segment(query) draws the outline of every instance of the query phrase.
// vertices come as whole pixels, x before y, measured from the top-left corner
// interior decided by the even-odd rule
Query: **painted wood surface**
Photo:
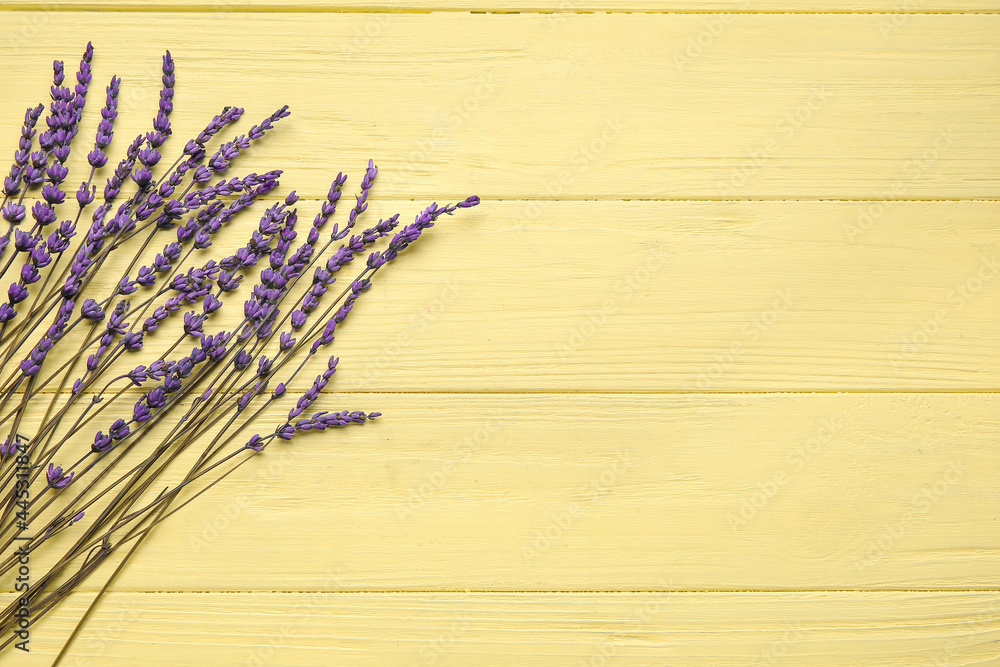
[[[246,159],[241,171],[287,168],[282,184],[299,192],[309,217],[339,169],[356,185],[369,156],[383,168],[368,216],[412,215],[427,203],[480,194],[483,206],[439,225],[367,294],[336,343],[343,364],[321,408],[381,410],[381,421],[272,450],[157,530],[102,603],[66,665],[1000,665],[998,345],[998,22],[996,2],[857,3],[816,1],[491,3],[401,8],[394,3],[273,4],[65,2],[0,4],[0,146],[14,146],[22,108],[47,96],[46,74],[54,56],[74,62],[88,38],[96,42],[95,81],[124,76],[120,138],[145,130],[156,103],[159,55],[168,47],[178,61],[175,125],[179,145],[225,103],[243,105],[253,120],[288,102],[294,115]],[[2,654],[0,665],[48,664],[100,581],[95,580],[35,629],[30,656]],[[244,241],[236,228],[212,250],[220,254]],[[97,114],[89,110],[81,135],[92,134]],[[79,150],[70,160],[71,181],[83,165]],[[152,21],[141,42],[124,39]]]
[[[308,438],[255,459],[243,475],[186,512],[188,519],[164,524],[146,556],[121,576],[115,590],[323,590],[330,573],[341,571],[350,590],[640,590],[965,589],[1000,588],[1000,535],[996,530],[996,457],[997,401],[994,394],[724,394],[720,395],[548,394],[451,395],[432,394],[326,396],[321,409],[381,409],[385,421]],[[260,563],[295,563],[295,567],[261,571]],[[323,534],[323,549],[313,549],[318,532]]]
[[[135,655],[152,667],[183,665],[295,665],[300,666],[467,665],[546,665],[572,667],[598,665],[732,667],[780,665],[824,666],[838,664],[895,667],[995,664],[1000,598],[996,593],[844,592],[806,593],[633,593],[518,594],[458,593],[395,594],[391,593],[335,594],[296,593],[163,595],[111,593],[97,615],[95,630],[79,642],[75,665],[135,665]],[[45,625],[49,638],[67,631],[88,600],[73,600]],[[17,664],[48,664],[58,645],[48,639],[31,659]]]
[[[294,120],[254,151],[256,165],[285,169],[286,180],[306,196],[323,196],[339,169],[357,171],[373,156],[384,168],[381,196],[463,198],[471,192],[488,199],[913,199],[991,198],[1000,181],[1000,139],[995,131],[1000,15],[914,15],[889,37],[880,35],[879,15],[742,14],[697,55],[687,55],[685,42],[704,30],[700,15],[580,14],[556,21],[544,14],[493,15],[239,14],[220,22],[195,14],[157,14],[153,30],[138,43],[129,37],[149,14],[109,13],[100,16],[104,45],[94,65],[102,83],[115,72],[123,76],[120,137],[145,131],[157,108],[160,55],[169,48],[177,60],[176,134],[186,142],[226,103],[247,107],[248,119],[261,119],[283,104],[291,105]],[[45,14],[6,13],[2,54],[17,61],[0,75],[3,89],[24,91],[10,102],[9,116],[49,94],[44,76],[55,54],[73,63],[92,34],[93,13],[60,12]],[[384,19],[379,39],[355,44],[355,30]],[[4,126],[3,145],[15,145],[17,127]]]
[[[1000,234],[997,202],[599,202],[500,200],[439,223],[409,254],[404,265],[382,274],[338,339],[338,389],[345,391],[478,392],[626,391],[643,392],[938,390],[989,390],[1000,386]],[[418,213],[422,203],[373,197],[368,220]],[[212,251],[224,256],[248,240],[235,227],[224,232]],[[243,313],[221,310],[215,323],[232,330]],[[148,339],[149,352],[163,352],[173,340],[165,333]],[[108,271],[95,281],[109,289],[122,275]],[[305,202],[299,206],[311,218],[319,204]],[[305,387],[313,376],[303,376],[294,386]]]

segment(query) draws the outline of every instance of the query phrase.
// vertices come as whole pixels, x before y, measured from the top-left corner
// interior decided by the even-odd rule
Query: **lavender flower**
[[[6,459],[6,458],[15,454],[18,450],[18,443],[16,439],[6,438],[3,443],[0,443],[0,460]]]
[[[88,156],[88,163],[95,169],[102,167],[107,163],[107,157],[104,151],[110,145],[114,131],[114,123],[117,117],[118,96],[122,79],[113,76],[110,83],[106,89],[106,103],[101,112],[102,119],[98,126],[94,148]]]
[[[327,370],[316,378],[312,385],[298,400],[295,407],[289,412],[288,417],[289,420],[299,416],[313,404],[322,390],[326,386],[336,370],[339,359],[332,356],[328,362]]]
[[[376,419],[382,413],[374,412],[367,414],[361,411],[343,411],[335,413],[323,412],[314,414],[311,418],[298,421],[294,426],[295,431],[322,430],[329,428],[345,426],[351,424],[362,424],[367,421]]]
[[[69,485],[73,478],[75,473],[71,472],[64,474],[62,468],[50,463],[46,475],[47,480],[50,487],[56,489],[62,489]]]
[[[113,445],[113,438],[109,435],[105,435],[102,431],[98,431],[95,436],[94,441],[91,446],[92,452],[99,454],[105,453],[111,449]]]
[[[305,363],[329,344],[374,275],[444,215],[480,203],[476,197],[446,207],[430,206],[401,230],[397,214],[357,234],[353,229],[368,207],[379,169],[369,160],[355,202],[341,224],[329,224],[337,209],[347,177],[338,173],[310,226],[298,225],[299,194],[293,190],[266,207],[244,245],[218,261],[207,254],[236,216],[279,187],[280,170],[233,176],[236,160],[290,113],[284,106],[250,129],[211,149],[206,146],[244,114],[243,108],[227,106],[173,159],[168,150],[177,70],[169,50],[163,57],[159,103],[150,127],[124,147],[124,157],[96,183],[97,170],[107,167],[118,115],[121,79],[113,75],[107,85],[93,144],[85,147],[90,174],[70,183],[68,161],[74,136],[79,133],[92,74],[93,47],[88,43],[74,80],[61,61],[54,61],[50,103],[26,110],[11,168],[4,179],[0,215],[9,225],[0,238],[0,255],[6,254],[7,299],[0,301],[0,340],[12,369],[4,383],[10,434],[23,424],[40,424],[29,442],[35,458],[28,483],[60,490],[82,479],[86,488],[58,508],[45,501],[33,506],[32,549],[51,545],[50,537],[80,521],[93,498],[105,503],[70,549],[41,582],[66,581],[72,584],[47,590],[43,614],[88,576],[91,566],[121,547],[126,532],[142,526],[186,489],[196,496],[212,484],[188,485],[195,480],[216,481],[237,469],[221,467],[229,460],[305,432],[366,423],[381,413],[360,411],[320,412],[307,416],[335,374],[339,360],[331,355],[323,372],[289,407],[288,417],[266,436],[255,435],[233,452],[228,448],[252,421],[274,413],[273,402],[284,400]],[[153,483],[176,452],[205,444],[196,467],[149,502],[133,503],[146,484]],[[217,331],[213,326],[225,304],[243,301],[243,319],[234,331]],[[161,358],[128,364],[125,352],[150,355],[147,334],[167,335]],[[138,466],[118,471],[118,457],[103,457],[125,441],[142,459]],[[357,257],[369,258],[331,304],[332,286]],[[79,445],[87,452],[65,471],[52,461]],[[26,529],[0,511],[0,530],[13,539]],[[20,435],[0,443],[0,460],[17,454]],[[148,427],[162,420],[172,428],[157,429],[156,444],[145,448]],[[241,300],[221,296],[238,290],[245,281],[251,287]],[[12,628],[10,611],[0,614],[0,628]],[[174,352],[192,338],[197,340],[188,353]],[[19,464],[6,466],[9,482],[18,474]],[[308,274],[312,282],[296,291],[297,281]],[[54,398],[35,399],[46,386]],[[322,305],[325,309],[317,322],[308,322]],[[57,369],[42,373],[46,360]]]
[[[226,107],[220,114],[216,115],[199,135],[185,146],[184,153],[189,158],[188,164],[196,164],[205,158],[204,145],[229,124],[236,122],[244,113],[243,108]]]
[[[35,127],[44,109],[44,104],[36,107],[27,109],[24,118],[18,148],[14,155],[14,163],[8,175],[4,181],[4,195],[8,198],[17,196],[20,192],[22,179],[29,162],[29,157],[35,132]],[[13,202],[3,206],[3,218],[14,225],[23,220],[25,208],[21,205]]]
[[[256,452],[260,452],[266,444],[266,441],[258,434],[256,434],[246,443],[245,448],[250,449]]]

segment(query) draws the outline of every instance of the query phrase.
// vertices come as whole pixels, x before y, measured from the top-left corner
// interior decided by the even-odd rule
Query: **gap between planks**
[[[500,390],[476,390],[472,391],[446,390],[365,390],[335,391],[323,392],[331,394],[344,393],[363,395],[488,395],[632,395],[654,396],[663,395],[684,395],[691,396],[706,395],[778,395],[801,394],[1000,394],[1000,388],[944,389],[910,389],[906,390],[882,388],[867,389],[798,389],[776,390],[642,390],[520,390],[516,391]],[[51,396],[56,393],[69,394],[68,390],[60,392],[41,390],[34,395],[41,396]],[[136,394],[144,392],[137,390]]]
[[[265,4],[242,7],[216,3],[212,4],[179,6],[114,3],[78,3],[55,5],[23,3],[0,3],[0,11],[73,12],[114,12],[192,14],[206,13],[249,14],[272,13],[353,14],[371,14],[420,15],[439,13],[482,15],[538,15],[561,14],[566,15],[623,14],[674,15],[861,15],[887,16],[902,15],[993,15],[1000,14],[1000,9],[940,10],[912,10],[901,7],[897,10],[794,10],[756,10],[735,8],[722,10],[696,9],[656,10],[635,9],[558,11],[554,10],[472,10],[467,8],[439,6],[395,8],[391,7],[338,7],[301,5]]]
[[[366,589],[344,590],[325,589],[213,590],[117,590],[109,592],[118,595],[339,595],[355,596],[376,595],[426,596],[431,595],[527,596],[546,595],[573,596],[596,595],[620,596],[635,595],[682,595],[703,596],[708,595],[729,596],[743,594],[749,595],[832,594],[983,594],[1000,594],[999,588],[833,588],[807,589],[798,588],[780,589],[715,588],[709,589],[686,588],[682,589],[584,589],[574,590],[540,589],[536,590],[476,589],[412,589],[408,590],[386,589]],[[95,593],[89,588],[80,588],[79,593]],[[0,591],[8,595],[11,590]]]
[[[751,595],[770,594],[776,595],[822,593],[874,593],[878,594],[909,593],[947,594],[962,593],[1000,593],[1000,588],[940,588],[936,589],[918,588],[839,588],[817,589],[723,589],[690,589],[615,589],[589,589],[571,590],[543,589],[533,590],[447,589],[407,590],[383,589],[331,590],[327,589],[305,590],[282,589],[264,590],[117,590],[113,593],[134,595],[151,594],[184,595],[188,594],[205,595],[239,594],[244,595],[271,594],[286,594],[401,595],[539,595],[592,595],[596,594],[616,595],[677,594],[698,595],[715,594],[722,595],[745,594]],[[80,592],[92,592],[87,589]]]

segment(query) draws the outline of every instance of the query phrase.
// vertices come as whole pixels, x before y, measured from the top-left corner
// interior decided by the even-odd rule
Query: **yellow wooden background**
[[[484,205],[443,222],[378,281],[336,343],[343,362],[323,408],[381,410],[383,420],[268,454],[154,533],[100,606],[75,646],[67,665],[536,665],[542,666],[767,665],[1000,665],[1000,307],[1000,4],[994,0],[463,0],[445,6],[359,0],[112,2],[0,2],[0,151],[14,146],[23,107],[46,98],[52,58],[74,65],[88,38],[96,44],[94,91],[115,72],[125,79],[115,146],[145,127],[157,102],[159,55],[168,47],[177,61],[174,150],[224,104],[243,105],[253,121],[287,102],[294,114],[244,160],[239,172],[284,167],[283,192],[295,187],[309,216],[339,169],[359,181],[369,156],[383,169],[373,193],[372,217],[479,194]],[[83,592],[34,629],[30,655],[5,653],[0,665],[48,664],[90,597]],[[96,126],[96,109],[87,109],[84,137]]]

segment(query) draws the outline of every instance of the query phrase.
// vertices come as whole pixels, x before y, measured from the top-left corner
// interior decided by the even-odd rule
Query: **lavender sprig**
[[[4,188],[3,217],[12,225],[18,224],[24,219],[25,211],[24,205],[9,203],[9,199],[18,195],[21,191],[22,179],[29,163],[32,140],[36,133],[35,127],[44,109],[44,105],[26,109],[17,150],[14,155],[14,162],[8,175],[4,181]]]
[[[209,489],[273,442],[290,440],[308,432],[366,423],[381,414],[357,410],[311,412],[338,369],[339,357],[327,356],[326,369],[299,395],[288,396],[296,378],[330,344],[377,272],[418,239],[441,216],[480,203],[475,196],[455,205],[430,206],[401,230],[396,214],[357,234],[353,230],[368,207],[379,170],[370,159],[345,222],[326,227],[337,210],[347,176],[337,174],[309,227],[299,224],[295,191],[266,209],[246,244],[221,261],[205,256],[242,212],[278,187],[279,171],[224,178],[244,152],[290,113],[285,105],[246,132],[210,150],[209,142],[244,115],[243,108],[226,106],[184,149],[168,169],[161,168],[171,134],[176,65],[169,51],[163,56],[160,95],[151,130],[134,138],[99,193],[93,178],[108,164],[122,80],[112,76],[87,164],[91,168],[70,198],[68,156],[81,122],[92,74],[93,47],[88,44],[71,87],[62,62],[55,60],[45,130],[35,130],[46,107],[28,108],[0,207],[9,229],[0,239],[8,297],[0,302],[0,348],[12,371],[0,384],[0,423],[9,433],[0,446],[0,573],[17,565],[11,550],[17,543],[30,553],[53,544],[53,535],[75,530],[78,539],[24,594],[35,619],[42,617],[125,543],[139,544],[150,530],[178,510],[170,506],[186,488],[185,505],[205,491],[190,486],[201,479]],[[17,519],[16,464],[24,450],[33,462],[26,483],[39,490],[26,504],[35,521],[29,538]],[[193,445],[201,449],[188,474],[148,501],[144,499],[173,461]],[[213,330],[212,323],[244,282],[253,283],[243,302],[243,319],[230,331]],[[241,433],[272,413],[280,400],[295,400],[270,434],[247,439]],[[360,272],[333,299],[331,289],[346,266],[369,252]],[[0,631],[12,629],[16,610],[13,604],[0,613]],[[152,359],[147,337],[154,334],[170,347]],[[57,213],[68,198],[75,200],[66,220]],[[41,390],[51,383],[50,396],[36,408]],[[90,223],[76,231],[85,211]],[[25,424],[32,424],[29,437],[20,435]],[[124,359],[131,352],[143,363]],[[30,215],[33,225],[19,228]],[[375,244],[390,237],[381,251]]]

